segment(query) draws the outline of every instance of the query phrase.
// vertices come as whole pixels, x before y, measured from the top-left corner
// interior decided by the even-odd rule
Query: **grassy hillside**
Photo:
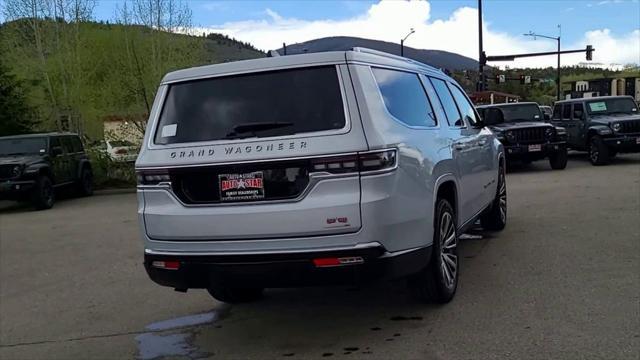
[[[69,23],[62,21],[24,19],[0,25],[0,59],[22,83],[28,104],[35,109],[41,122],[38,130],[58,130],[68,123],[71,130],[81,132],[90,139],[102,138],[102,120],[107,117],[128,119],[142,125],[153,102],[158,84],[163,75],[170,71],[182,68],[266,56],[250,45],[233,40],[219,34],[195,36],[157,31],[141,26],[89,22]]]

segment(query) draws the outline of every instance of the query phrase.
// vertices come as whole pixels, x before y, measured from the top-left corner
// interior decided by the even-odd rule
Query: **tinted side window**
[[[431,81],[438,95],[438,97],[446,114],[449,125],[454,126],[462,126],[462,118],[458,109],[445,81],[438,79],[434,78],[430,78]]]
[[[373,73],[383,98],[386,107],[390,114],[402,122],[410,126],[419,126],[428,127],[436,125],[435,115],[427,97],[424,89],[417,74],[399,71],[377,68],[372,68]]]
[[[580,120],[581,119],[583,114],[584,114],[584,108],[582,103],[575,103],[573,107],[573,119],[578,120]]]
[[[552,118],[555,119],[560,119],[561,117],[561,113],[562,105],[555,105],[553,110],[553,114]]]
[[[458,106],[458,108],[462,113],[465,120],[471,125],[475,125],[478,121],[476,113],[473,106],[460,89],[456,86],[449,84],[450,89]],[[464,124],[457,124],[456,122],[455,126],[464,126]]]
[[[571,104],[564,104],[563,106],[562,119],[565,120],[569,120],[571,117]]]
[[[71,138],[67,136],[64,136],[60,138],[60,141],[64,150],[65,153],[70,153],[74,152],[73,150],[73,146],[71,140]]]
[[[50,149],[53,149],[55,147],[60,147],[61,145],[58,137],[51,137],[50,140]]]

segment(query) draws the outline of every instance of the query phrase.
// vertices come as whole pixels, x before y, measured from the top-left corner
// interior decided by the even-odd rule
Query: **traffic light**
[[[587,45],[586,50],[586,59],[587,61],[591,61],[592,59],[592,54],[594,50],[592,45]]]

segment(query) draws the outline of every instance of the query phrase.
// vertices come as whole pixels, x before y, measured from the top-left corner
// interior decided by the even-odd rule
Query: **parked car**
[[[162,81],[136,166],[138,174],[139,222],[144,243],[145,268],[153,282],[182,291],[193,288],[206,288],[215,299],[231,303],[259,299],[265,287],[302,286],[391,277],[409,277],[410,289],[422,300],[443,303],[452,300],[457,288],[459,269],[458,236],[480,219],[485,230],[503,230],[507,220],[507,198],[503,147],[490,130],[486,129],[460,85],[439,70],[408,59],[358,47],[352,51],[329,52],[265,58],[186,69],[167,74]]]
[[[112,160],[116,161],[135,162],[138,154],[138,146],[131,142],[127,140],[105,140],[106,146],[106,150]]]
[[[545,119],[550,119],[552,115],[553,111],[552,106],[540,105],[540,109],[542,112]]]
[[[487,126],[493,131],[505,147],[507,162],[517,160],[527,163],[548,158],[551,169],[565,169],[567,164],[566,130],[560,126],[556,127],[542,121],[545,117],[537,103],[529,102],[522,102],[518,103],[496,104],[476,107]]]
[[[581,151],[588,151],[590,160],[593,165],[604,165],[609,163],[611,158],[615,157],[617,153],[629,153],[640,152],[640,114],[637,104],[631,96],[607,96],[603,97],[582,98],[555,102],[551,123],[558,126],[564,126],[567,130],[567,141],[570,148]]]
[[[23,201],[31,201],[37,209],[50,209],[55,203],[55,189],[64,186],[75,186],[79,194],[83,196],[91,195],[93,191],[92,180],[92,168],[78,135],[69,133],[48,133],[0,137],[0,199]]]

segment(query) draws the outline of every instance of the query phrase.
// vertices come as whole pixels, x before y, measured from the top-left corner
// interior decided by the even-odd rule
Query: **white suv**
[[[227,302],[249,301],[260,297],[264,288],[342,283],[385,277],[408,276],[410,287],[420,299],[444,303],[451,300],[456,290],[459,271],[458,236],[480,218],[483,228],[498,231],[506,225],[506,194],[503,146],[484,126],[463,90],[441,71],[409,59],[357,47],[351,51],[329,52],[258,59],[187,69],[166,74],[160,85],[137,162],[139,218],[145,250],[145,268],[153,281],[183,292],[190,288],[205,288],[217,299]]]

